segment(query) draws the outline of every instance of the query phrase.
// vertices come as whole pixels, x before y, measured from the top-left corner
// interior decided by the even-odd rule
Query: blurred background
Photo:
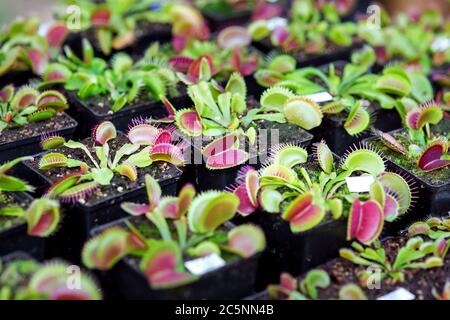
[[[51,8],[52,5],[58,2],[58,0],[0,0],[0,25],[8,23],[17,16],[26,16],[36,14],[42,17],[43,21],[50,19],[52,15]],[[423,10],[429,8],[437,8],[447,16],[447,18],[450,17],[450,0],[379,0],[377,2],[383,5],[387,9],[389,13],[394,14],[411,10]]]

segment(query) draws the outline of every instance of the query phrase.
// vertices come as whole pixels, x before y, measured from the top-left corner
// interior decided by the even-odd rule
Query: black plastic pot
[[[267,150],[269,150],[273,142],[272,137],[269,133],[266,140],[267,145],[263,146],[261,145],[260,150],[254,151],[250,151],[250,159],[244,164],[234,167],[222,170],[211,170],[206,168],[204,161],[199,164],[194,164],[187,168],[190,170],[195,170],[195,182],[197,190],[201,191],[213,189],[221,190],[234,183],[238,172],[244,165],[250,165],[258,169],[268,158]],[[313,136],[299,127],[291,124],[275,124],[278,130],[283,131],[289,131],[290,134],[282,137],[280,133],[279,143],[287,143],[307,147],[312,140]],[[192,148],[194,154],[192,155],[197,159],[201,159],[201,146],[196,144]],[[265,126],[259,128],[264,130]],[[303,135],[304,138],[299,138]],[[267,132],[270,132],[268,128]]]
[[[323,139],[325,140],[332,151],[341,156],[352,146],[357,144],[370,136],[370,132],[366,131],[356,136],[352,136],[348,134],[344,127],[345,119],[335,116],[326,116],[320,126],[309,131],[314,135],[313,142],[318,142]],[[376,119],[373,126],[378,129],[384,131],[391,131],[399,128],[402,126],[401,121],[396,109],[384,109],[373,103],[371,109],[375,114]]]
[[[14,141],[14,142],[0,144],[0,163],[2,163],[16,158],[22,156],[35,154],[41,151],[40,142],[41,134],[29,137],[24,137],[23,139]],[[78,124],[76,121],[66,114],[64,114],[63,117],[67,117],[72,124],[66,128],[56,131],[51,132],[64,137],[67,139],[71,138],[75,131]]]
[[[257,281],[257,288],[261,290],[271,283],[276,283],[281,272],[288,272],[295,276],[300,274],[318,265],[338,256],[339,249],[343,247],[347,244],[346,237],[347,224],[346,219],[332,220],[324,222],[310,230],[295,235],[290,229],[289,223],[283,220],[280,215],[259,211],[252,214],[252,220],[263,229],[266,236],[267,246],[262,256]]]
[[[86,105],[86,103],[80,100],[75,92],[68,91],[67,96],[71,107],[69,113],[78,121],[79,125],[76,132],[77,138],[84,138],[90,135],[93,128],[101,121],[109,121],[113,122],[117,130],[127,131],[132,119],[140,117],[145,118],[151,118],[156,119],[166,117],[167,113],[161,101],[150,101],[138,105],[128,106],[115,113],[99,113]],[[186,99],[186,96],[178,96],[169,100],[175,105],[183,105]]]
[[[110,270],[106,272],[100,272],[99,276],[103,281],[104,286],[112,295],[125,300],[198,300],[202,299],[213,300],[227,300],[240,299],[254,292],[254,287],[259,259],[261,254],[256,254],[248,259],[238,259],[227,262],[225,266],[202,275],[197,281],[177,288],[155,290],[150,287],[145,276],[139,268],[135,260],[134,261],[130,258],[124,258]],[[95,235],[109,227],[122,225],[125,219],[96,229],[91,232],[91,235]]]
[[[29,236],[27,233],[27,225],[24,221],[23,223],[18,224],[9,229],[0,232],[0,256],[5,255],[15,251],[22,251],[26,252],[30,255],[39,260],[41,260],[44,258],[45,250],[45,238],[35,237]],[[34,200],[30,195],[22,192],[11,193],[17,200],[23,202],[30,203]]]
[[[361,47],[361,43],[356,43],[351,46],[347,47],[339,47],[332,51],[325,53],[320,54],[308,55],[300,57],[294,54],[290,54],[297,60],[297,68],[312,66],[319,66],[330,63],[335,61],[342,60],[348,61],[350,58],[353,51]],[[261,51],[266,54],[273,52],[276,54],[281,54],[281,52],[270,43],[270,40],[267,39],[253,43],[254,46]]]
[[[201,11],[206,20],[211,31],[218,31],[223,29],[229,26],[236,25],[244,25],[248,23],[251,19],[252,14],[251,10],[246,10],[236,11],[229,13],[218,12],[214,10],[206,9],[202,9]]]
[[[146,50],[151,43],[156,42],[164,43],[170,41],[172,37],[172,32],[170,24],[156,24],[158,28],[152,28],[152,26],[142,22],[138,22],[136,26],[136,38],[133,45],[121,50],[112,49],[110,55],[105,55],[101,49],[96,38],[94,29],[90,29],[76,33],[70,33],[64,44],[70,47],[75,54],[80,57],[82,56],[82,39],[86,37],[92,45],[94,50],[95,56],[105,59],[108,59],[116,53],[121,52],[125,52],[129,54],[141,54]]]
[[[12,84],[16,87],[18,87],[26,84],[29,83],[30,79],[37,77],[37,76],[30,71],[11,71],[13,72],[9,72],[4,75],[0,77],[0,88],[2,88],[7,85]]]
[[[128,214],[122,210],[120,206],[122,202],[131,202],[144,203],[148,201],[145,186],[138,188],[107,198],[90,205],[84,203],[78,202],[72,205],[66,205],[62,225],[57,233],[48,244],[48,250],[51,254],[60,256],[77,262],[80,258],[81,246],[88,237],[91,230],[97,227],[127,216]],[[178,190],[179,181],[182,174],[181,170],[177,170],[178,174],[158,181],[164,195],[175,195]],[[41,192],[47,188],[54,182],[26,162],[24,164],[27,169],[27,175],[38,185]],[[44,152],[36,156],[38,160]],[[64,242],[64,246],[60,245]]]
[[[392,224],[395,229],[401,229],[406,227],[410,224],[424,218],[430,214],[434,214],[450,212],[450,181],[442,181],[439,183],[434,184],[428,181],[427,181],[408,170],[393,162],[386,156],[388,168],[395,172],[399,173],[407,179],[412,181],[413,185],[417,187],[417,198],[414,204],[414,210],[405,214],[393,223]],[[364,142],[370,143],[376,139],[375,137],[370,137],[372,138],[365,139]],[[403,129],[390,132],[391,134],[403,130]],[[443,170],[450,170],[444,168]]]

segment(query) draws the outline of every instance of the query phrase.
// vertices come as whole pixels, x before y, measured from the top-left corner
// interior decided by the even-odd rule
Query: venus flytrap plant
[[[442,16],[439,12],[423,11],[418,19],[409,17],[405,14],[401,14],[397,16],[393,23],[386,23],[380,28],[373,28],[365,20],[361,20],[358,25],[358,35],[376,49],[378,63],[383,64],[393,60],[398,61],[406,68],[420,69],[422,72],[427,73],[433,65],[439,65],[445,57],[445,53],[440,50],[433,50],[433,43],[437,34],[445,32],[442,27],[444,25]],[[383,12],[383,22],[388,22],[385,12]]]
[[[364,243],[370,243],[376,240],[382,230],[385,220],[390,222],[404,214],[411,208],[414,196],[412,186],[401,176],[392,172],[385,172],[386,167],[382,158],[377,152],[365,146],[359,149],[351,150],[345,155],[339,164],[335,164],[333,154],[323,141],[314,146],[314,156],[317,168],[311,170],[307,165],[308,154],[303,148],[293,145],[282,145],[272,150],[271,160],[258,171],[250,167],[245,167],[240,171],[235,185],[228,188],[240,198],[239,214],[246,216],[253,213],[259,208],[271,213],[281,213],[281,218],[289,222],[292,233],[297,233],[306,231],[317,226],[329,215],[335,220],[348,215],[348,240],[355,239]],[[370,192],[357,194],[349,192],[346,186],[346,178],[355,175],[372,175],[375,181],[370,188]]]
[[[317,54],[324,51],[328,45],[343,46],[350,46],[353,42],[353,37],[356,32],[356,27],[353,23],[347,22],[340,22],[339,14],[334,6],[327,4],[318,8],[313,1],[299,1],[293,4],[291,11],[291,20],[288,25],[283,25],[277,26],[272,30],[268,22],[258,20],[249,25],[249,31],[253,39],[257,41],[270,37],[271,44],[275,47],[285,52],[296,53],[300,51],[306,54]]]
[[[169,62],[178,73],[181,80],[188,84],[197,83],[199,80],[200,65],[202,59],[206,59],[211,71],[211,76],[218,80],[227,79],[233,72],[237,72],[243,76],[251,75],[256,69],[260,63],[261,59],[257,52],[248,49],[251,39],[245,28],[237,26],[232,26],[222,30],[217,37],[217,41],[193,41],[178,54],[170,58]]]
[[[16,91],[13,85],[8,85],[0,90],[0,133],[9,128],[22,127],[29,123],[44,121],[50,119],[58,113],[68,108],[68,104],[66,98],[59,91],[50,90],[41,92],[31,87],[25,86],[20,88]]]
[[[448,218],[431,217],[425,221],[420,221],[412,224],[408,229],[408,236],[413,237],[411,236],[423,235],[435,240],[442,238],[450,238],[450,219]]]
[[[29,191],[34,191],[34,188],[27,184],[27,182],[13,176],[7,174],[7,171],[11,169],[17,164],[23,161],[32,160],[32,157],[21,157],[1,165],[0,168],[0,217],[5,219],[12,218],[17,218],[26,222],[28,226],[28,234],[32,236],[41,237],[45,237],[49,236],[55,232],[60,221],[60,204],[56,201],[44,198],[36,199],[26,208],[17,204],[9,203],[6,195],[12,192]]]
[[[264,249],[265,245],[264,235],[258,227],[251,225],[242,225],[226,232],[220,227],[235,215],[240,200],[235,195],[225,192],[211,191],[196,195],[195,189],[190,185],[185,185],[180,192],[177,197],[170,196],[162,197],[160,186],[151,176],[146,176],[146,184],[149,203],[144,204],[122,203],[122,209],[134,216],[144,216],[158,231],[158,236],[148,238],[129,221],[125,223],[128,230],[118,227],[109,228],[87,242],[84,247],[82,255],[83,261],[88,268],[106,270],[112,268],[119,260],[128,255],[133,255],[140,259],[140,269],[146,276],[150,286],[154,289],[160,289],[176,287],[187,284],[199,278],[185,270],[183,261],[187,255],[192,258],[206,256],[214,253],[220,255],[225,251],[237,257],[247,258]]]
[[[443,111],[441,107],[433,101],[428,101],[417,107],[412,107],[405,116],[405,122],[408,134],[401,141],[396,137],[390,134],[376,130],[374,132],[375,136],[382,142],[384,146],[397,153],[408,161],[415,162],[418,168],[424,172],[428,172],[444,168],[450,164],[450,159],[448,159],[448,138],[444,136],[438,136],[432,132],[431,125],[437,125],[443,118]]]
[[[282,87],[289,90],[297,95],[307,95],[322,92],[329,92],[333,97],[333,101],[322,106],[322,112],[329,115],[338,114],[342,112],[347,113],[347,121],[346,128],[350,135],[353,128],[357,128],[359,132],[363,131],[369,127],[372,117],[364,104],[358,107],[355,106],[357,100],[365,99],[378,102],[383,108],[392,109],[396,104],[396,100],[376,86],[374,85],[379,77],[377,75],[369,73],[370,68],[374,62],[374,51],[369,47],[365,47],[364,49],[352,55],[352,63],[347,63],[343,68],[342,72],[336,69],[335,64],[330,64],[328,68],[328,73],[321,69],[312,67],[308,67],[297,69],[295,67],[295,61],[291,61],[291,58],[284,56],[278,57],[269,62],[266,69],[260,69],[255,75],[256,80],[263,86],[267,87],[271,86]]]
[[[71,267],[68,263],[56,260],[51,261],[41,264],[39,264],[33,260],[18,259],[10,262],[2,268],[0,263],[0,296],[1,300],[100,300],[102,295],[98,285],[94,279],[85,272],[81,272],[79,280],[79,286],[72,287],[68,286],[71,274],[67,272]]]
[[[5,28],[0,36],[0,76],[4,75],[11,71],[25,71],[29,70],[38,75],[42,73],[49,59],[48,52],[48,44],[45,38],[40,36],[38,32],[40,22],[38,18],[33,17],[28,19],[18,19]]]
[[[134,121],[128,134],[129,143],[125,143],[113,154],[109,144],[117,138],[117,132],[114,125],[108,121],[100,123],[93,131],[94,146],[95,154],[83,143],[71,140],[63,144],[64,148],[79,150],[86,156],[87,162],[67,157],[63,153],[52,152],[44,154],[39,161],[39,169],[46,170],[61,167],[72,169],[78,169],[68,174],[53,184],[47,192],[47,197],[57,197],[66,202],[74,202],[86,198],[100,187],[109,185],[115,174],[127,177],[131,182],[138,179],[138,168],[144,168],[149,166],[155,161],[166,161],[178,166],[184,166],[183,152],[179,145],[173,144],[172,130],[159,128],[149,124],[143,121]],[[40,143],[44,146],[52,146],[55,138],[50,136]]]
[[[8,174],[8,171],[12,169],[16,165],[23,161],[32,160],[34,157],[20,157],[0,165],[0,193],[5,192],[34,191],[34,188],[25,181]]]
[[[435,242],[425,242],[421,237],[415,237],[409,239],[404,247],[401,247],[392,262],[386,255],[385,251],[379,242],[375,242],[373,247],[364,247],[355,242],[351,245],[353,249],[340,249],[340,256],[358,265],[376,267],[381,270],[380,279],[389,278],[396,282],[404,282],[404,271],[408,269],[427,269],[443,266],[443,257],[436,255],[437,246]],[[366,272],[362,272],[360,276],[361,283],[365,286],[369,276]]]
[[[299,300],[318,299],[318,289],[326,289],[330,284],[330,277],[325,271],[318,269],[314,269],[307,273],[302,281],[299,281],[287,273],[282,273],[280,276],[280,285],[269,285],[267,289],[269,296],[273,299],[280,299]]]
[[[137,27],[140,22],[167,23],[170,22],[170,17],[166,10],[150,10],[151,6],[157,4],[154,0],[137,1],[133,0],[127,1],[108,0],[101,3],[95,3],[88,1],[71,1],[66,1],[70,5],[77,5],[80,9],[80,27],[82,31],[91,30],[99,47],[104,55],[110,55],[113,50],[122,50],[133,45],[137,38]],[[61,6],[57,12],[57,16],[65,23],[70,23],[72,16],[66,12],[66,6]]]
[[[342,300],[367,300],[367,297],[362,289],[357,285],[353,283],[349,283],[341,287],[339,291],[339,299]]]
[[[60,57],[60,64],[50,64],[44,73],[44,82],[40,85],[44,87],[55,84],[63,83],[65,89],[77,91],[78,96],[84,101],[97,96],[105,97],[105,103],[110,103],[111,112],[116,112],[140,99],[147,99],[157,101],[163,96],[168,95],[172,96],[177,94],[177,86],[178,79],[168,63],[161,59],[149,56],[135,63],[130,56],[125,53],[116,53],[111,60],[111,67],[102,59],[94,57],[93,49],[89,42],[83,38],[83,59],[78,58],[67,46],[65,50],[65,57]]]

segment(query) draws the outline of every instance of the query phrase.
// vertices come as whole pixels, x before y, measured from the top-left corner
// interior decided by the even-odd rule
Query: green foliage
[[[58,17],[63,21],[69,23],[73,23],[73,16],[66,10],[67,4],[76,5],[80,8],[80,24],[81,30],[91,29],[96,36],[96,40],[104,55],[110,55],[113,49],[120,50],[132,45],[137,37],[136,32],[138,23],[148,22],[159,23],[166,23],[170,22],[170,17],[166,10],[149,10],[150,7],[158,4],[158,1],[152,0],[139,1],[135,0],[127,0],[123,1],[117,0],[109,0],[97,4],[91,1],[77,0],[66,0],[66,4],[59,7],[56,11]]]
[[[5,27],[0,36],[0,77],[12,71],[31,71],[36,74],[41,74],[45,66],[48,62],[48,45],[46,39],[38,34],[40,22],[38,18],[34,17],[26,19],[21,18],[14,21],[9,25]]]
[[[267,290],[271,298],[278,299],[301,300],[314,299],[318,299],[318,289],[326,289],[330,284],[330,277],[325,271],[318,269],[312,269],[303,278],[303,280],[298,283],[297,279],[293,278],[290,274],[282,273],[280,277],[280,285],[270,285]]]
[[[130,56],[125,53],[118,53],[112,57],[110,68],[103,59],[93,56],[91,44],[86,40],[83,40],[83,59],[77,58],[67,46],[65,49],[65,56],[59,56],[59,63],[69,69],[71,74],[65,81],[64,85],[65,89],[77,91],[78,95],[83,101],[93,97],[105,97],[104,103],[110,103],[111,111],[116,112],[128,105],[136,102],[138,99],[159,101],[161,96],[172,96],[177,94],[177,84],[178,80],[173,71],[165,59],[149,56],[135,63]]]
[[[0,97],[0,133],[4,130],[8,128],[22,127],[29,123],[43,121],[50,119],[59,112],[68,108],[68,104],[66,98],[59,92],[52,90],[40,92],[31,87],[24,86],[17,90],[11,85],[9,85],[1,89],[1,92],[7,93],[4,98]]]
[[[408,240],[405,246],[400,248],[392,262],[387,256],[385,250],[378,241],[374,243],[373,247],[364,247],[355,242],[352,245],[353,249],[341,249],[340,252],[341,257],[359,265],[375,267],[381,269],[381,279],[388,277],[395,281],[404,282],[404,271],[408,269],[426,269],[443,266],[443,259],[436,254],[436,242],[426,242],[420,237],[415,237]],[[361,280],[364,284],[370,274],[363,272],[360,277]]]

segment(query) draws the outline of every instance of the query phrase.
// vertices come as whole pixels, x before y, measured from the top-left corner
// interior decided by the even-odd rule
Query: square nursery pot
[[[0,88],[2,88],[7,85],[12,84],[16,87],[18,87],[26,84],[29,83],[30,79],[37,77],[37,76],[30,71],[10,71],[0,77]]]
[[[40,152],[41,148],[39,144],[40,143],[41,135],[46,132],[54,133],[64,137],[67,139],[71,138],[74,133],[78,123],[68,115],[64,113],[61,113],[45,121],[31,123],[21,127],[10,129],[5,129],[0,135],[0,163],[8,161],[24,155],[31,155]]]
[[[70,33],[63,46],[68,45],[77,56],[82,56],[82,39],[85,38],[91,43],[94,49],[95,56],[106,59],[119,52],[125,52],[129,54],[137,53],[139,54],[143,53],[152,42],[160,42],[162,43],[171,41],[172,35],[172,29],[170,24],[154,23],[139,21],[136,25],[135,34],[136,40],[132,45],[121,50],[112,49],[109,56],[105,55],[101,49],[98,43],[95,30],[91,28],[87,30],[76,33]]]
[[[163,195],[175,195],[178,190],[178,186],[182,173],[180,169],[169,163],[156,162],[147,168],[138,169],[138,181],[132,182],[127,179],[116,175],[113,179],[107,193],[102,192],[94,193],[94,197],[89,198],[85,201],[79,201],[73,204],[69,204],[65,205],[65,212],[60,230],[55,235],[52,240],[48,245],[50,252],[63,257],[77,261],[80,258],[81,246],[89,235],[89,232],[96,227],[127,216],[128,214],[123,211],[120,206],[122,202],[147,202],[147,194],[145,189],[144,178],[147,173],[151,175],[159,182]],[[27,167],[27,174],[40,188],[38,190],[42,192],[67,172],[67,168],[58,168],[43,172],[38,167],[38,162],[44,153],[36,155],[34,161],[27,161],[23,164]],[[125,137],[122,133],[118,133],[118,138],[122,137],[125,142]],[[65,243],[63,248],[60,243]],[[61,151],[57,149],[56,152]]]
[[[345,218],[334,220],[330,219],[307,231],[296,234],[290,230],[289,222],[283,220],[279,214],[274,214],[258,211],[251,215],[251,221],[258,225],[263,229],[267,242],[266,249],[262,255],[257,280],[257,288],[261,290],[271,283],[276,283],[281,272],[288,272],[294,275],[298,275],[314,267],[338,256],[338,251],[347,244],[346,238],[347,222]]]
[[[245,259],[234,259],[227,262],[225,266],[208,272],[204,274],[195,282],[175,288],[154,290],[150,287],[145,276],[139,268],[137,259],[128,257],[124,258],[109,271],[105,271],[97,272],[102,282],[102,287],[106,289],[107,294],[112,293],[110,297],[117,296],[117,298],[128,300],[198,300],[202,299],[211,300],[233,300],[240,299],[254,292],[254,286],[256,277],[257,269],[261,254],[259,253]],[[108,227],[117,226],[124,226],[124,221],[128,219],[124,219],[96,229],[91,232],[91,235],[96,235]],[[224,228],[229,228],[233,227],[232,223],[227,223]],[[140,219],[134,217],[130,219]]]
[[[447,254],[442,267],[427,269],[405,270],[405,281],[394,283],[387,279],[383,279],[378,287],[374,282],[373,289],[362,289],[369,300],[433,300],[437,299],[433,295],[433,288],[438,293],[442,292],[446,282],[450,273],[450,255]],[[357,274],[366,269],[367,267],[354,264],[342,258],[338,257],[316,267],[329,273],[331,280],[330,286],[324,289],[318,289],[318,299],[323,300],[338,299],[339,289],[344,285],[350,283],[359,284],[359,280]],[[397,254],[392,251],[406,243],[407,239],[403,237],[388,237],[381,242],[385,245],[386,255],[391,258]],[[267,291],[265,290],[254,295],[248,297],[244,300],[272,300]],[[306,275],[306,271],[297,279],[300,281],[304,279]],[[272,283],[273,284],[279,283],[279,278]],[[410,293],[405,295],[408,291]]]
[[[314,136],[313,142],[318,142],[324,139],[332,151],[341,156],[352,146],[362,141],[370,136],[370,131],[367,130],[358,135],[354,136],[349,135],[343,126],[347,118],[336,115],[326,115],[323,120],[322,124],[318,127],[313,129],[309,132]],[[389,131],[400,128],[402,126],[400,118],[396,109],[383,109],[376,103],[371,103],[367,109],[374,114],[375,120],[373,126],[378,129],[384,131]]]
[[[99,99],[92,98],[87,102],[80,99],[75,91],[67,91],[66,95],[71,106],[69,110],[70,114],[78,121],[79,125],[76,132],[77,137],[82,138],[89,136],[93,128],[100,122],[105,121],[109,121],[113,122],[117,130],[126,131],[132,120],[140,117],[158,119],[167,116],[166,110],[162,102],[149,100],[139,101],[132,105],[126,106],[122,109],[113,113],[110,109],[109,105],[105,107],[99,108],[99,104],[104,105],[105,101],[103,97]],[[186,97],[183,93],[176,97],[170,98],[170,101],[175,105],[185,105]],[[93,109],[92,105],[98,105]]]
[[[407,213],[400,219],[392,224],[398,226],[397,228],[405,227],[409,224],[425,217],[430,214],[436,214],[450,212],[450,170],[448,167],[437,170],[433,172],[415,172],[405,167],[401,162],[402,157],[395,152],[387,148],[374,136],[363,141],[372,145],[379,150],[385,155],[389,169],[399,173],[413,182],[413,186],[417,187],[416,201],[413,203],[415,207],[413,211]],[[448,134],[450,126],[450,121],[444,119],[443,127]],[[392,131],[389,133],[392,135],[407,131],[404,129]]]
[[[218,31],[230,26],[235,25],[245,25],[251,20],[252,12],[251,10],[239,10],[228,12],[219,11],[212,8],[205,8],[201,10],[201,11],[206,20],[211,31]]]
[[[8,254],[15,251],[24,251],[31,255],[36,259],[41,260],[44,258],[45,250],[45,239],[43,238],[29,236],[27,232],[27,224],[23,220],[0,217],[0,223],[2,227],[0,230],[0,256]],[[31,196],[23,192],[11,192],[6,195],[11,196],[13,202],[24,207],[28,206],[34,200]],[[8,222],[9,226],[4,225]]]
[[[208,140],[205,138],[201,141],[194,140],[193,148],[191,147],[193,164],[188,167],[188,170],[194,170],[195,174],[195,180],[196,188],[201,191],[213,189],[221,190],[228,186],[232,185],[235,181],[239,170],[245,165],[250,165],[258,168],[268,159],[270,148],[279,144],[293,144],[305,147],[308,146],[313,137],[311,134],[295,125],[287,123],[279,123],[263,120],[256,121],[258,129],[258,137],[255,143],[256,147],[250,147],[246,143],[247,150],[249,153],[249,160],[244,164],[230,168],[221,170],[211,170],[206,167],[204,159],[202,159],[201,148],[207,145],[212,139]]]

